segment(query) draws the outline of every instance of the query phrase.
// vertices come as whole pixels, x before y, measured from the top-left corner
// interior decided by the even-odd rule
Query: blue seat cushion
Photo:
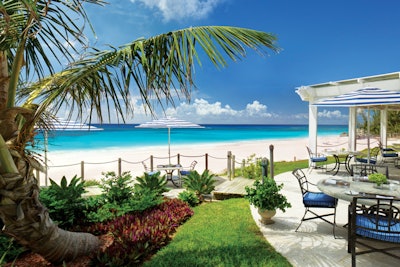
[[[306,207],[319,207],[334,208],[337,204],[337,199],[321,192],[307,192],[303,197],[303,202]]]
[[[322,162],[327,161],[327,157],[323,156],[321,157],[312,157],[311,160],[313,162]]]
[[[386,157],[398,157],[398,153],[385,153],[381,156]]]
[[[394,149],[390,148],[382,148],[382,149],[384,152],[389,151],[396,151]]]
[[[181,172],[180,170],[180,174],[183,175],[189,175],[191,171],[182,170]]]
[[[367,165],[368,161],[368,158],[356,158],[356,161],[362,163],[366,163]],[[370,164],[376,164],[377,160],[374,158],[370,158],[369,161]]]
[[[356,234],[366,237],[378,240],[395,243],[400,243],[400,221],[391,221],[391,225],[389,225],[388,219],[384,217],[379,216],[377,221],[376,216],[360,215],[356,215]],[[378,227],[375,226],[378,224]],[[385,232],[378,232],[383,231]]]

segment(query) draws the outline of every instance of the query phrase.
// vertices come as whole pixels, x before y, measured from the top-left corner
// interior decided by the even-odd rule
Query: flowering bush
[[[89,230],[98,233],[111,233],[114,237],[114,241],[112,245],[108,247],[105,251],[99,254],[95,260],[94,265],[99,266],[110,266],[111,262],[115,266],[131,266],[144,260],[147,256],[152,254],[170,241],[172,235],[180,225],[193,215],[193,212],[185,202],[177,199],[171,199],[155,207],[140,213],[127,214],[105,224],[97,224]]]

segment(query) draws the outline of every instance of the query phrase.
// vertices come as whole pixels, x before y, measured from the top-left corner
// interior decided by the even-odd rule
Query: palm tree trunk
[[[4,110],[6,106],[8,94],[9,75],[8,70],[8,65],[6,53],[5,51],[0,51],[0,111]]]
[[[86,233],[77,233],[65,231],[59,228],[49,217],[47,209],[39,202],[39,189],[31,168],[30,160],[22,157],[13,151],[13,160],[1,135],[0,136],[0,194],[1,198],[0,205],[0,217],[4,225],[3,233],[13,237],[22,245],[41,255],[47,260],[53,263],[57,264],[70,261],[79,256],[87,255],[98,250],[100,242],[96,236]],[[13,164],[15,160],[18,164]]]

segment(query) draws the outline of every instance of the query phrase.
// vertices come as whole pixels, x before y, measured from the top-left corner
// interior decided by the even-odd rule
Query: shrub
[[[166,185],[167,185],[167,180],[165,179],[165,175],[161,176],[160,177],[160,172],[157,172],[153,174],[144,173],[144,175],[140,177],[136,177],[137,182],[134,187],[135,187],[135,192],[139,194],[141,190],[145,190],[145,191],[149,190],[153,192],[155,192],[160,195],[165,192],[168,192],[169,190]]]
[[[247,193],[244,197],[246,199],[252,204],[257,207],[261,209],[270,210],[274,210],[279,209],[285,212],[286,208],[290,208],[291,204],[288,202],[286,197],[279,192],[283,188],[283,184],[277,185],[274,179],[265,177],[263,183],[258,180],[254,181],[253,187],[246,186],[245,189]]]
[[[101,180],[100,188],[102,188],[104,192],[102,195],[107,202],[112,203],[114,202],[118,204],[124,203],[128,199],[132,196],[133,188],[130,184],[132,183],[132,177],[129,172],[123,172],[121,176],[117,176],[114,172],[107,172],[102,174],[105,176]]]
[[[39,196],[42,203],[49,209],[49,216],[61,226],[67,228],[73,226],[78,220],[82,219],[85,199],[81,195],[85,193],[84,184],[82,179],[75,176],[71,179],[69,185],[65,176],[63,176],[59,185],[51,179],[50,180],[51,185],[47,188],[42,189]]]
[[[188,206],[185,202],[177,199],[171,199],[155,207],[139,213],[128,214],[117,218],[105,224],[96,224],[90,230],[96,233],[111,233],[114,237],[114,243],[103,252],[97,255],[92,264],[96,266],[132,266],[144,261],[148,256],[152,254],[170,241],[172,234],[177,230],[175,229],[193,215],[193,211]]]
[[[183,201],[187,203],[188,203],[189,206],[193,207],[197,206],[200,202],[199,198],[197,196],[193,191],[186,190],[179,193],[178,198]]]
[[[95,186],[99,186],[100,184],[100,182],[96,180],[92,179],[88,179],[90,180],[84,180],[84,187]]]
[[[130,186],[132,177],[127,171],[120,176],[116,176],[114,172],[109,172],[105,174],[106,178],[103,178],[100,186],[105,191],[102,195],[95,197],[89,197],[86,202],[86,209],[85,213],[87,222],[104,222],[135,211],[142,211],[160,204],[163,200],[160,192],[163,192],[165,184],[158,176],[146,178],[142,179],[140,185]]]
[[[195,170],[191,171],[189,175],[185,176],[184,175],[182,179],[183,181],[183,185],[187,190],[192,191],[196,194],[200,201],[203,201],[203,195],[206,194],[210,194],[215,188],[214,184],[216,181],[213,174],[210,174],[208,170],[205,170],[201,175]]]
[[[20,245],[12,238],[4,235],[5,234],[0,234],[0,266],[3,266],[3,262],[4,263],[12,261],[17,258],[20,254],[26,250],[25,248]]]
[[[255,154],[251,154],[246,160],[245,165],[240,171],[242,176],[251,179],[256,179],[261,176],[262,176],[261,159],[259,158],[255,158],[256,155]]]

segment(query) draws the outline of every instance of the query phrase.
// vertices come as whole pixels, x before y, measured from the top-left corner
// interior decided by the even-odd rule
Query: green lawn
[[[248,201],[241,199],[232,199],[216,202],[206,203],[194,208],[195,213],[193,217],[178,229],[176,234],[170,244],[163,248],[149,261],[144,264],[144,266],[177,266],[181,267],[188,266],[211,266],[215,267],[220,266],[246,266],[250,267],[259,266],[291,266],[291,264],[272,247],[264,238],[254,220],[251,214]]]

